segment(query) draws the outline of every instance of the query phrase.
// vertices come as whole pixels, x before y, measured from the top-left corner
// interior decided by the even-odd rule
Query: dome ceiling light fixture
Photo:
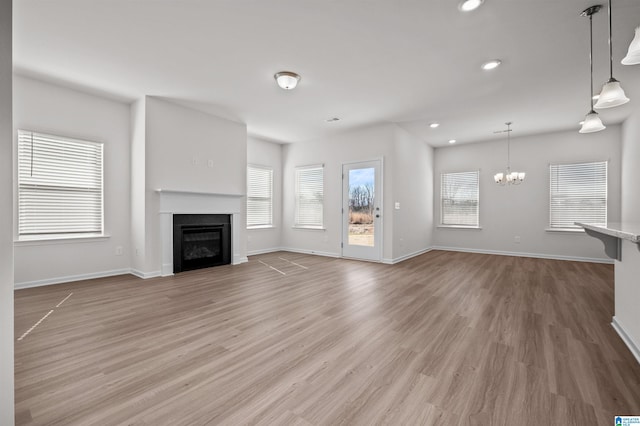
[[[486,71],[495,69],[499,66],[501,65],[502,61],[498,59],[493,59],[482,64],[481,68]]]
[[[297,85],[301,78],[298,74],[288,71],[282,71],[275,74],[274,77],[280,87],[285,90],[293,90]]]
[[[593,14],[597,13],[601,9],[601,5],[594,5],[584,10],[581,15],[589,18],[590,37],[590,52],[589,56],[590,68],[590,110],[587,114],[581,128],[580,128],[579,133],[591,133],[603,130],[606,128],[603,124],[594,108],[593,91],[593,35],[592,24]]]
[[[596,104],[594,106],[595,109],[610,108],[615,107],[629,102],[629,98],[627,98],[620,84],[620,82],[613,77],[613,59],[612,36],[612,0],[608,0],[609,37],[608,41],[609,49],[610,73],[610,78],[603,86]]]
[[[474,10],[481,6],[484,2],[484,0],[465,0],[460,3],[458,7],[460,11],[465,12],[469,12]]]

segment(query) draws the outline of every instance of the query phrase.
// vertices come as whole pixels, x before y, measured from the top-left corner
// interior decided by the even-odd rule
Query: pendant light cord
[[[610,79],[613,79],[613,62],[612,41],[612,8],[611,4],[612,2],[613,1],[609,0],[608,5],[609,30],[609,41],[608,39],[609,44],[610,64]]]
[[[590,101],[591,111],[595,110],[594,109],[593,94],[593,57],[592,59],[593,53],[593,36],[592,23],[593,15],[591,14],[589,15],[590,27],[590,57],[589,55],[590,61],[590,94],[591,92]]]

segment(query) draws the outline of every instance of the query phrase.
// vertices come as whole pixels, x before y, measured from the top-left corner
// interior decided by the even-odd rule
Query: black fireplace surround
[[[173,257],[174,273],[226,264],[231,264],[231,220],[230,215],[224,214],[174,214],[173,219]]]

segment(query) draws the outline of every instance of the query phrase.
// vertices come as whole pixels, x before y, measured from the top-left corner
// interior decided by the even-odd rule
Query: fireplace
[[[174,214],[173,219],[173,241],[174,273],[226,264],[231,264],[231,219],[229,214]]]

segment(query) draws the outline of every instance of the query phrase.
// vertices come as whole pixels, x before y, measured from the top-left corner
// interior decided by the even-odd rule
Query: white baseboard
[[[129,269],[129,273],[140,278],[145,279],[151,278],[158,277],[162,276],[161,271],[143,272],[135,269],[131,269],[130,271]]]
[[[317,255],[322,256],[335,258],[339,258],[342,256],[338,253],[326,252],[310,250],[303,249],[299,249],[287,247],[283,247],[278,250],[296,253],[307,254]]]
[[[421,255],[430,251],[434,248],[431,247],[427,247],[429,248],[422,249],[393,259],[382,259],[382,263],[387,264],[396,264],[414,257]]]
[[[484,254],[501,255],[507,256],[524,257],[538,258],[556,260],[560,260],[584,262],[596,263],[613,264],[614,259],[592,258],[571,256],[555,255],[535,253],[517,252],[501,251],[467,248],[440,246],[433,246],[432,250],[454,251],[459,252],[464,252]]]
[[[14,289],[16,290],[51,285],[59,284],[77,281],[121,275],[133,273],[132,270],[127,268],[128,269],[123,269],[76,275],[59,277],[39,280],[17,283],[14,284]]]
[[[618,334],[634,356],[640,365],[640,346],[638,346],[626,332],[624,328],[618,319],[614,316],[611,324],[614,329]]]
[[[271,253],[279,251],[283,251],[286,250],[280,247],[276,247],[274,248],[262,249],[258,250],[254,250],[248,251],[247,255],[249,256],[253,256],[255,255]]]
[[[242,257],[238,256],[234,256],[233,263],[231,264],[236,265],[249,262],[247,256]]]

